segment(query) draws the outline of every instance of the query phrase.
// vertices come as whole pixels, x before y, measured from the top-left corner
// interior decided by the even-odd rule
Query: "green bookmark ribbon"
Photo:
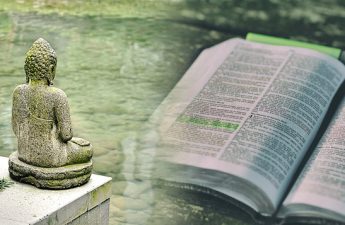
[[[342,51],[342,50],[337,48],[320,45],[314,44],[298,41],[282,38],[259,34],[253,33],[248,33],[246,37],[246,41],[247,40],[255,42],[264,43],[274,45],[279,45],[290,46],[306,48],[315,50],[322,53],[326,54],[337,59],[339,59],[341,55]]]

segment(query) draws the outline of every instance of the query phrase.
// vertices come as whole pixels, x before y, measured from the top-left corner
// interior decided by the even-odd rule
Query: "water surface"
[[[157,210],[152,210],[155,196],[150,183],[135,180],[137,155],[139,150],[137,146],[138,132],[155,109],[178,81],[202,48],[216,43],[226,37],[221,33],[170,21],[150,18],[124,18],[112,16],[78,16],[51,14],[42,14],[26,12],[2,12],[0,16],[0,156],[7,156],[16,149],[16,140],[11,129],[11,94],[16,85],[23,83],[25,79],[23,67],[26,52],[37,37],[42,37],[49,41],[57,53],[58,59],[57,73],[54,85],[64,90],[69,97],[74,135],[90,140],[94,147],[94,173],[113,177],[113,193],[110,210],[110,224],[146,224],[146,220]]]

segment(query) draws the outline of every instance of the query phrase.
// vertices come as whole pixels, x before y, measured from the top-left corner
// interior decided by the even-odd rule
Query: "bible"
[[[153,117],[160,140],[155,153],[157,160],[156,173],[159,179],[180,188],[187,188],[204,193],[224,196],[237,207],[250,211],[256,221],[261,224],[267,218],[276,222],[283,223],[298,221],[318,224],[323,223],[345,224],[345,97],[344,93],[345,67],[341,62],[327,55],[311,50],[302,48],[261,44],[235,38],[214,46],[203,51],[155,112]]]

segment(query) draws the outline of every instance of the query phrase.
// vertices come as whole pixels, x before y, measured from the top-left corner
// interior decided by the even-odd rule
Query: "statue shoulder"
[[[52,97],[55,101],[59,103],[60,102],[66,102],[67,100],[67,96],[64,91],[58,88],[54,87],[49,87],[49,92],[52,96]]]
[[[67,97],[64,91],[58,88],[54,87],[49,87],[49,93],[53,94],[54,95],[63,97]]]
[[[26,84],[20,84],[22,85],[18,85],[15,89],[14,88],[13,95],[17,95],[23,92],[24,90],[24,92],[28,89],[28,85]]]

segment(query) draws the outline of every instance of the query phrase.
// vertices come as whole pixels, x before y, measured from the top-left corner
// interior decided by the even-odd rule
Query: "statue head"
[[[42,80],[46,79],[49,86],[55,78],[56,64],[57,66],[57,59],[56,54],[54,50],[47,41],[42,38],[38,38],[33,44],[26,54],[24,69],[26,74],[26,81],[29,82],[29,80]]]

